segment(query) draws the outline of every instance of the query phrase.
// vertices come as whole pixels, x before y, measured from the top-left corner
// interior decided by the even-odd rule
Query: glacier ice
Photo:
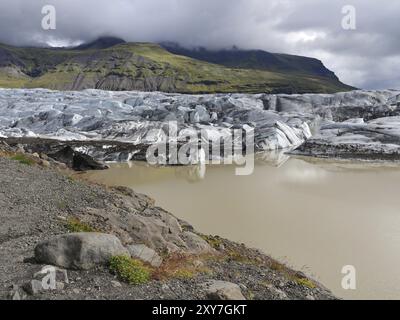
[[[340,139],[340,131],[346,130],[347,136],[354,131],[363,135],[374,130],[379,134],[398,133],[400,128],[398,119],[387,120],[388,118],[400,116],[400,91],[389,90],[375,91],[355,91],[333,94],[274,95],[262,94],[221,94],[193,95],[173,94],[157,92],[116,92],[96,90],[72,91],[55,91],[44,89],[0,89],[0,137],[26,137],[47,138],[68,141],[74,140],[85,141],[112,141],[129,143],[133,145],[158,143],[167,137],[170,129],[169,123],[176,121],[178,137],[184,137],[190,131],[205,132],[210,139],[232,135],[233,130],[248,127],[255,128],[255,151],[291,149],[303,144],[308,139],[312,140],[316,137],[334,142]]]

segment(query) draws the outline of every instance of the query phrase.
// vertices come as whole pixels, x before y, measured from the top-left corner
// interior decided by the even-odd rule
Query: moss
[[[66,225],[67,229],[71,232],[97,232],[97,230],[89,225],[83,222],[76,218],[69,218]]]
[[[294,278],[294,281],[298,284],[306,287],[312,289],[316,288],[316,284],[311,280],[306,278]]]
[[[270,268],[275,271],[279,271],[280,272],[285,271],[286,267],[282,264],[276,261],[272,261],[270,265]]]
[[[254,292],[250,291],[248,291],[247,296],[247,300],[255,300],[256,295],[255,294]]]
[[[223,243],[223,240],[217,236],[201,235],[200,235],[207,243],[215,249],[219,249]]]
[[[35,161],[27,156],[22,154],[18,154],[12,157],[11,158],[11,159],[19,162],[22,164],[28,165],[30,166],[35,164]]]
[[[68,181],[72,183],[76,183],[77,182],[75,177],[74,177],[70,175],[66,177]]]
[[[132,285],[139,285],[147,283],[150,279],[150,269],[144,265],[141,261],[133,259],[127,256],[115,256],[110,259],[109,266],[111,272],[116,275],[122,280]]]
[[[230,250],[227,254],[227,257],[225,257],[229,260],[232,260],[241,263],[251,265],[259,265],[259,262],[246,256],[234,250]]]

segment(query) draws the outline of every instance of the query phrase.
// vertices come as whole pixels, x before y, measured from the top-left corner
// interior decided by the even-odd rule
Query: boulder
[[[206,295],[208,299],[215,300],[246,300],[241,291],[240,287],[236,284],[224,281],[212,280],[204,284]]]
[[[123,246],[118,238],[113,235],[98,233],[73,233],[59,236],[55,238],[38,244],[35,249],[35,257],[38,262],[49,264],[69,269],[87,270],[95,267],[99,265],[106,265],[112,256],[121,255],[129,255],[128,250]]]
[[[197,254],[195,255],[201,254],[216,253],[216,251],[202,238],[196,234],[192,232],[188,231],[184,231],[182,237],[190,251],[191,254]]]
[[[189,224],[179,220],[170,213],[159,207],[154,207],[155,201],[147,196],[139,194],[128,188],[120,187],[113,187],[114,194],[117,198],[118,207],[112,206],[103,209],[87,207],[83,208],[82,217],[86,223],[96,225],[98,221],[102,221],[102,230],[107,230],[107,232],[116,235],[124,244],[143,244],[147,247],[157,252],[180,252],[190,254],[197,254],[214,252],[211,246],[199,236],[187,230],[194,230]]]
[[[40,165],[46,168],[52,167],[51,166],[51,165],[49,161],[45,160],[41,159],[43,160],[40,160]]]
[[[109,168],[108,166],[103,163],[96,160],[90,156],[82,153],[76,152],[75,153],[73,158],[73,162],[72,169],[73,169],[77,171],[98,170],[104,170]]]
[[[142,244],[137,244],[139,245],[131,245],[127,247],[128,250],[132,258],[135,258],[143,261],[144,262],[148,263],[152,266],[157,268],[161,266],[163,260],[162,259],[157,253],[156,251]]]
[[[76,151],[69,146],[65,146],[64,148],[48,155],[48,156],[57,161],[66,164],[70,168],[77,171],[98,170],[103,170],[108,168],[108,166],[99,161],[96,160],[90,156]]]

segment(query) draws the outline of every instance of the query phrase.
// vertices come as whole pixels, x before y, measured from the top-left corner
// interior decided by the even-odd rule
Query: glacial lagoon
[[[349,299],[400,299],[400,198],[398,194],[400,183],[400,164],[337,161],[306,158],[290,158],[283,154],[266,154],[257,159],[254,174],[247,176],[235,176],[235,166],[210,165],[206,167],[197,166],[187,167],[152,167],[143,162],[131,162],[127,164],[112,164],[109,170],[88,173],[89,178],[103,184],[128,186],[139,192],[147,194],[157,200],[157,205],[165,208],[180,218],[188,221],[203,233],[218,235],[259,249],[294,268],[301,270],[326,286],[339,297]],[[344,290],[341,285],[343,277],[342,268],[349,264],[356,268],[357,290]]]

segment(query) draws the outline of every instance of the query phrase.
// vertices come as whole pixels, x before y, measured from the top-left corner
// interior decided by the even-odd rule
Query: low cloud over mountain
[[[70,45],[91,40],[102,35],[118,36],[128,41],[150,41],[155,42],[174,41],[186,46],[203,46],[217,49],[235,45],[244,49],[256,48],[274,52],[282,52],[316,57],[322,60],[329,69],[334,70],[341,80],[357,87],[368,88],[400,88],[400,55],[399,44],[400,29],[396,26],[400,10],[400,2],[391,0],[353,0],[351,4],[356,8],[357,18],[357,30],[346,31],[341,26],[343,6],[350,3],[342,0],[217,0],[86,0],[2,0],[0,4],[0,41],[15,45]],[[41,25],[42,16],[41,9],[46,4],[54,5],[57,10],[57,30],[43,31]]]

